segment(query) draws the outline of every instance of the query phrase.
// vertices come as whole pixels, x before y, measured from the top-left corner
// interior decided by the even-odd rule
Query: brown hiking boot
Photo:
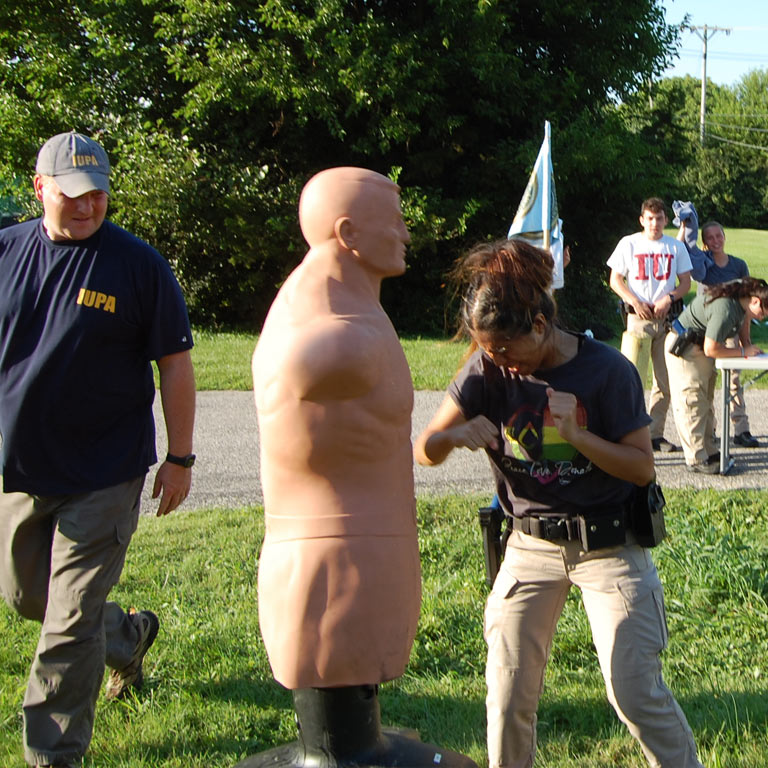
[[[128,616],[136,627],[139,637],[137,647],[130,662],[124,669],[111,671],[107,682],[105,695],[108,700],[123,698],[131,687],[137,690],[141,689],[143,682],[143,659],[156,638],[159,628],[159,621],[156,615],[150,611],[137,612],[133,611]]]

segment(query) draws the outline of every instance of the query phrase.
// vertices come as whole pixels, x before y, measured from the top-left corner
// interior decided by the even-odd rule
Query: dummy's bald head
[[[302,232],[308,244],[312,247],[335,237],[334,226],[338,219],[348,217],[354,222],[357,217],[375,215],[375,201],[383,194],[399,194],[400,188],[388,178],[374,171],[353,167],[338,167],[321,171],[308,181],[302,192],[299,204],[299,219]]]

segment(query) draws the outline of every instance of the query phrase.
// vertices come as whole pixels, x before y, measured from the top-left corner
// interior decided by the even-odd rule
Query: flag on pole
[[[508,234],[508,238],[518,237],[524,238],[532,244],[550,251],[555,263],[553,279],[553,288],[562,288],[564,284],[563,271],[563,248],[562,221],[558,217],[558,207],[551,158],[550,123],[545,121],[545,136],[531,175]]]

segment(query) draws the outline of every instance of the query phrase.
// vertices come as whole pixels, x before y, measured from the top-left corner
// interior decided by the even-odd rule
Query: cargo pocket
[[[128,495],[128,500],[125,513],[120,515],[117,520],[115,528],[115,534],[117,543],[123,545],[127,548],[130,541],[137,528],[140,511],[141,495],[144,483],[144,476],[126,483],[128,494],[136,493],[134,496]]]
[[[115,525],[115,535],[118,544],[123,545],[127,548],[130,541],[138,526],[139,510],[138,504],[117,521]]]
[[[630,626],[630,630],[642,645],[651,645],[657,653],[665,649],[668,643],[668,632],[665,607],[662,588],[660,584],[650,584],[643,581],[628,580],[618,582],[617,587],[624,603],[625,610]]]
[[[662,635],[662,649],[666,649],[668,642],[668,630],[666,614],[662,588],[660,587],[652,591],[653,600],[656,607],[660,628]]]
[[[494,582],[492,590],[487,599],[484,616],[484,635],[486,642],[490,648],[494,642],[494,638],[500,634],[502,626],[505,622],[505,601],[512,596],[518,587],[519,581],[503,564]]]

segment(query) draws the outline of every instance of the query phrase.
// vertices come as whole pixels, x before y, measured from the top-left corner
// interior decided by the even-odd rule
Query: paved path
[[[183,508],[190,509],[215,506],[234,507],[262,503],[259,475],[257,420],[251,392],[198,392],[195,447],[198,458],[194,472],[192,493]],[[681,453],[657,455],[657,473],[662,486],[667,488],[696,487],[724,490],[747,488],[768,488],[768,390],[746,390],[746,401],[752,432],[765,447],[754,449],[732,448],[737,464],[726,477],[697,475],[686,471]],[[491,473],[484,453],[456,450],[442,466],[432,468],[414,467],[417,496],[469,492],[492,493]],[[414,437],[424,428],[442,399],[443,392],[416,392],[413,420]],[[155,407],[158,430],[158,456],[166,453],[162,416],[157,401]],[[154,472],[152,470],[144,494],[143,510],[152,513],[158,504],[148,498]],[[670,414],[666,438],[679,444]],[[718,390],[715,403],[719,405],[721,396]]]

